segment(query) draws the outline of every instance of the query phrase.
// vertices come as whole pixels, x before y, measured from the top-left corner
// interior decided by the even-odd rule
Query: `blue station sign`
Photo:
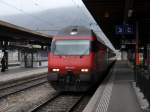
[[[134,30],[133,25],[130,25],[126,24],[124,25],[116,25],[115,31],[117,35],[118,34],[122,35],[125,34],[134,34]]]

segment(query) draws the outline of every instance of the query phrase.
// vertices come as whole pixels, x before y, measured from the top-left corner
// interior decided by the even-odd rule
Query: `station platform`
[[[44,74],[48,73],[48,71],[47,67],[35,68],[27,68],[18,67],[14,68],[10,68],[4,72],[0,72],[0,85],[4,85],[3,84],[19,80],[27,78],[33,77]]]
[[[104,81],[98,88],[93,96],[85,108],[83,112],[142,112],[135,92],[133,88],[134,76],[134,74],[133,69],[128,66],[128,62],[126,61],[117,61],[112,69],[108,75],[108,76]]]

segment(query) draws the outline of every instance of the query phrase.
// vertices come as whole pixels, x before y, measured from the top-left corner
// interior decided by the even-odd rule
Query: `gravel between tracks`
[[[67,96],[69,95],[65,96],[67,95],[63,95],[57,98],[53,101],[48,103],[49,104],[44,105],[43,107],[36,111],[37,112],[67,112],[80,98],[80,96]]]
[[[50,96],[56,92],[48,83],[44,83],[46,84],[41,85],[28,89],[24,91],[22,91],[13,95],[11,95],[5,98],[1,99],[0,100],[0,112],[27,112],[36,105],[37,105],[43,101],[44,101],[50,97],[52,97]]]

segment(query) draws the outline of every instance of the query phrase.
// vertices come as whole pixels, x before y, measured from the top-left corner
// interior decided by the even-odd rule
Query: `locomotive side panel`
[[[94,54],[94,60],[93,58],[94,65],[93,63],[94,66],[92,67],[94,67],[92,72],[91,77],[92,82],[96,82],[101,78],[102,78],[104,74],[103,74],[105,70],[106,70],[108,65],[107,62],[107,57],[106,53],[107,55],[106,50],[107,52],[106,48],[107,49],[104,45],[100,43],[96,40],[95,39],[92,43],[92,51]]]

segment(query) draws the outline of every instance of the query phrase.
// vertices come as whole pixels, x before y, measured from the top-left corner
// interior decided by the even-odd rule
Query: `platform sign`
[[[116,34],[123,34],[124,32],[124,30],[123,25],[116,25],[116,29],[114,30],[116,30]]]
[[[124,49],[126,48],[126,45],[121,45],[121,48]]]
[[[133,34],[134,32],[133,25],[125,25],[124,29],[125,27],[124,32],[126,34]]]
[[[130,34],[134,34],[134,29],[133,25],[126,24],[124,25],[116,25],[116,30],[115,28],[116,34],[118,34],[123,35],[123,34],[127,35]]]

